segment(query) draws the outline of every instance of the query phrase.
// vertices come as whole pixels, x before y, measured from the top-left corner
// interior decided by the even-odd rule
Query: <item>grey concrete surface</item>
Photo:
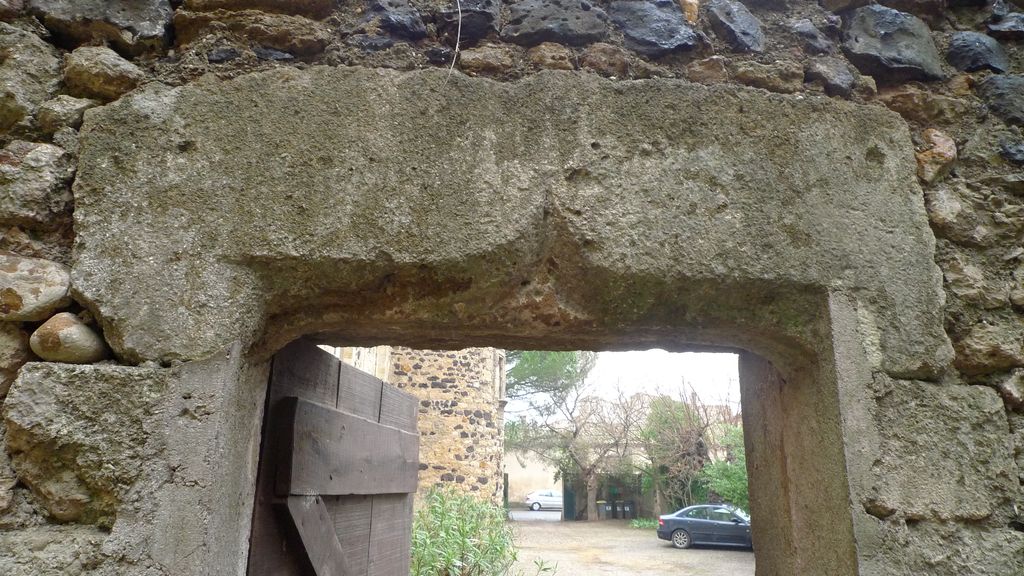
[[[548,565],[557,565],[556,576],[612,575],[619,576],[755,576],[755,555],[751,550],[719,547],[696,547],[685,550],[674,549],[668,542],[657,538],[654,530],[631,529],[626,521],[590,522],[553,523],[543,522],[517,522],[515,526],[520,553],[516,568],[531,576],[536,573],[536,561],[542,561]]]

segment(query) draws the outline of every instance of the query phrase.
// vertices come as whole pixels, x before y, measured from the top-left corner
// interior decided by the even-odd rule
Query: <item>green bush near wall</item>
[[[516,552],[512,528],[507,521],[507,513],[504,508],[477,499],[450,489],[434,489],[427,496],[422,508],[416,513],[413,528],[412,576],[495,576],[507,574],[516,560]]]

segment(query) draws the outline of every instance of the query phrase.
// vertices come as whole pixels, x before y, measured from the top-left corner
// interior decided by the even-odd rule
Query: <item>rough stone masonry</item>
[[[453,5],[433,0],[189,0],[99,1],[0,0],[0,388],[4,430],[0,452],[0,572],[7,574],[243,574],[268,357],[284,343],[303,334],[338,345],[388,343],[441,348],[487,345],[536,348],[739,347],[768,359],[790,384],[780,391],[745,382],[744,413],[770,415],[784,397],[788,421],[763,421],[765,437],[782,433],[789,455],[769,453],[760,483],[765,507],[792,504],[780,538],[758,549],[759,574],[1024,574],[1024,16],[1021,1],[668,0],[463,2],[461,51],[454,50],[459,17]],[[799,505],[828,509],[834,530],[823,530]]]

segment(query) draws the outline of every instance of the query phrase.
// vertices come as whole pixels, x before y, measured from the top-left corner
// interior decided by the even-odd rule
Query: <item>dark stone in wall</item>
[[[611,3],[609,10],[611,18],[624,34],[626,47],[646,56],[657,57],[673,52],[690,50],[698,47],[703,43],[700,34],[696,32],[686,23],[683,13],[676,2],[669,0],[637,1],[620,0]]]
[[[448,47],[442,46],[436,46],[427,49],[424,54],[430,63],[437,65],[450,63],[454,55],[454,51]]]
[[[959,70],[971,72],[986,69],[999,73],[1007,72],[1010,66],[1005,52],[996,39],[986,35],[974,32],[958,32],[951,37],[947,57],[947,61]]]
[[[226,62],[239,58],[241,55],[238,50],[232,47],[218,47],[207,52],[207,59],[209,63],[214,64]]]
[[[856,81],[846,62],[840,58],[824,57],[809,62],[805,68],[805,78],[809,81],[820,81],[824,88],[827,95],[834,96],[848,97],[853,91]]]
[[[728,43],[733,50],[740,52],[760,52],[764,50],[765,38],[761,28],[761,23],[742,3],[731,0],[712,0],[708,9],[708,16],[715,34]]]
[[[857,9],[845,17],[843,49],[849,60],[863,73],[874,77],[878,82],[890,84],[911,80],[938,80],[944,78],[939,55],[926,24],[916,16],[877,5],[872,5]]]
[[[607,36],[607,13],[585,0],[523,0],[509,6],[510,16],[509,21],[502,29],[501,36],[504,40],[527,46],[531,46],[544,42],[555,42],[578,46],[602,40]]]
[[[1024,13],[1015,12],[1007,14],[997,21],[989,22],[987,26],[989,33],[993,36],[1001,39],[1014,40],[1019,40],[1024,39]]]
[[[168,0],[31,0],[26,4],[29,11],[43,22],[61,42],[74,46],[96,42],[108,42],[120,51],[136,54],[149,50],[162,49],[166,43],[166,31],[171,22],[173,10]]]
[[[276,61],[282,61],[293,60],[295,56],[287,52],[266,47],[258,46],[253,49],[254,54],[261,60]]]
[[[1000,147],[1001,155],[1010,162],[1020,165],[1024,165],[1024,141],[1015,142],[1007,141],[1002,141]]]
[[[946,0],[879,0],[879,4],[891,8],[915,15],[932,24],[938,24],[942,21],[946,7]]]
[[[830,40],[808,19],[802,19],[793,22],[790,27],[791,32],[793,33],[801,40],[801,44],[804,51],[813,54],[824,54],[831,53],[835,48],[834,43]]]
[[[397,37],[410,40],[417,40],[426,36],[426,28],[418,11],[405,0],[374,0],[369,3],[364,21],[368,22],[376,21],[383,30]]]
[[[989,77],[979,84],[977,90],[986,103],[991,112],[1008,124],[1013,125],[1024,126],[1024,75],[1003,75]]]
[[[462,15],[461,30],[461,43],[471,45],[488,36],[498,31],[501,4],[500,0],[461,0]],[[437,19],[439,31],[448,35],[452,42],[454,42],[458,31],[458,13],[453,2],[450,8],[439,12]],[[412,367],[418,370],[421,366]]]

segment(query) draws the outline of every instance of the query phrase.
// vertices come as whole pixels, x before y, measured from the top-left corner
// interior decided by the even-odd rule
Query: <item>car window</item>
[[[707,519],[707,510],[704,508],[697,508],[686,512],[685,517],[693,519]]]
[[[731,511],[727,509],[723,509],[712,509],[709,514],[709,519],[716,521],[727,522],[731,522],[733,518],[733,515]]]

